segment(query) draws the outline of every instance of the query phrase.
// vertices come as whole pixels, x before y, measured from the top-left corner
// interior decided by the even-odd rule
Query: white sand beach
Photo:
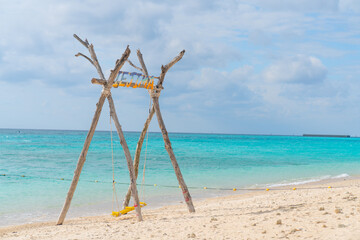
[[[143,209],[144,222],[137,222],[134,212],[118,218],[108,216],[87,217],[74,219],[67,219],[63,226],[56,226],[54,222],[40,223],[7,227],[0,229],[0,239],[141,239],[254,239],[360,239],[360,179],[345,180],[341,179],[335,182],[297,186],[296,190],[285,186],[283,190],[260,191],[233,196],[216,198],[199,201],[195,201],[196,213],[191,214],[187,212],[186,205],[169,206],[153,210]]]

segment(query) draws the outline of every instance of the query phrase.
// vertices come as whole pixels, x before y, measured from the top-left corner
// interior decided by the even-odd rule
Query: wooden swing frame
[[[117,60],[115,66],[107,80],[106,80],[101,67],[96,56],[93,44],[89,44],[87,39],[83,40],[74,33],[74,37],[83,45],[87,48],[90,54],[91,58],[79,52],[75,56],[81,56],[87,59],[96,69],[99,75],[100,79],[94,78],[90,81],[94,84],[102,85],[103,88],[100,97],[96,106],[96,110],[82,150],[80,154],[74,176],[67,195],[64,205],[57,222],[57,225],[62,225],[70,206],[84,164],[86,160],[86,156],[97,125],[105,100],[108,99],[110,111],[110,115],[115,124],[121,145],[124,151],[130,177],[130,185],[123,204],[124,208],[128,207],[131,195],[133,197],[134,205],[138,221],[143,221],[136,183],[139,166],[141,150],[146,133],[153,116],[156,113],[159,126],[161,130],[165,145],[167,151],[174,169],[186,203],[188,208],[189,212],[196,212],[192,200],[192,199],[184,180],[172,148],[170,140],[160,111],[159,101],[159,97],[162,89],[165,76],[168,70],[183,57],[185,50],[181,51],[174,59],[164,66],[161,66],[161,73],[156,86],[152,89],[147,89],[153,102],[151,109],[145,123],[136,147],[134,162],[132,160],[130,152],[117,116],[113,99],[111,93],[112,88],[117,75],[126,61],[133,67],[140,71],[148,78],[150,78],[140,50],[137,50],[137,55],[142,68],[138,67],[128,60],[131,52],[128,45],[121,58]]]

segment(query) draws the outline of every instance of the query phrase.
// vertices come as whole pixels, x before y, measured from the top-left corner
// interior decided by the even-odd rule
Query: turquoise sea
[[[243,191],[232,191],[233,188],[260,188],[296,184],[328,179],[360,175],[360,138],[336,138],[314,137],[210,134],[169,133],[173,148],[186,182],[194,199],[239,193]],[[45,221],[55,221],[63,205],[87,132],[80,131],[0,129],[0,226]],[[112,210],[112,161],[110,132],[98,131],[93,138],[74,198],[67,217],[71,217],[110,214]],[[141,200],[147,202],[147,208],[154,208],[171,204],[176,204],[183,201],[174,172],[160,133],[149,133],[145,177],[145,184],[141,184],[142,170],[139,171],[138,188]],[[115,175],[118,196],[120,204],[128,187],[129,179],[125,158],[115,131],[114,134],[114,147]],[[133,155],[140,132],[125,132],[130,151]],[[140,164],[142,168],[146,147],[144,142]]]

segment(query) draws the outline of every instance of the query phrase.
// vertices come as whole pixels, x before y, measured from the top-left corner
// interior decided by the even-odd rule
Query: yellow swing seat
[[[133,207],[126,207],[122,210],[118,212],[112,211],[112,216],[116,217],[120,217],[118,216],[126,214],[128,213],[134,210],[135,210],[135,206],[131,206]],[[141,208],[147,205],[145,202],[140,202],[140,206]]]

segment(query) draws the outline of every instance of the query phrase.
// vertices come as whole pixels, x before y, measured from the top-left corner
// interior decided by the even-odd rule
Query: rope
[[[114,80],[113,84],[117,84],[113,87],[118,88],[120,83],[118,80],[120,75],[120,71],[117,75],[116,79]]]
[[[106,97],[110,95],[111,93],[110,89],[103,87],[102,94],[104,94]]]
[[[41,179],[48,180],[67,181],[71,183],[72,179],[64,178],[56,178],[36,176],[32,176],[16,174],[0,174],[0,177],[15,177],[25,179]],[[276,190],[293,190],[294,187],[289,185],[289,188],[236,188],[236,190],[253,191],[262,191],[267,190],[271,191]],[[195,189],[202,190],[200,189],[209,190],[215,190],[234,191],[234,188],[218,187],[206,187],[192,186],[188,186],[188,189]],[[143,186],[150,187],[176,188],[179,188],[179,186],[172,185],[146,184],[144,182]],[[316,189],[341,188],[346,187],[348,186],[343,186],[337,187],[330,186],[326,187],[301,187],[295,189],[297,190]],[[111,183],[109,181],[91,180],[80,180],[79,181],[83,182],[100,183],[107,184]],[[128,186],[131,183],[127,182],[114,182],[115,184]]]
[[[116,192],[115,182],[114,159],[113,143],[112,128],[111,113],[110,116],[110,128],[111,144],[112,160],[112,168],[113,180],[112,185],[113,189],[112,202],[112,209],[114,212],[114,198],[116,199],[116,203],[119,210],[120,210],[119,204]]]
[[[114,82],[115,83],[117,83],[120,75],[120,70],[119,73],[118,73],[116,78]],[[119,85],[119,84],[118,83],[118,85]]]
[[[145,154],[143,170],[143,174],[141,186],[141,195],[143,200],[141,201],[145,202],[144,186],[145,182],[145,172],[146,166],[147,154],[148,138],[149,133],[147,128],[146,138],[145,153]],[[151,110],[151,108],[152,99],[150,96],[149,101],[149,114]]]
[[[156,89],[149,91],[151,97],[155,97],[159,98],[161,91]]]

